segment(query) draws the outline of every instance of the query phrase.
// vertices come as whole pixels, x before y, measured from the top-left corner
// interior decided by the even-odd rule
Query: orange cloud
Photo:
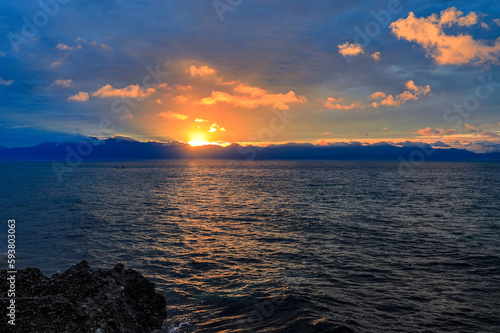
[[[412,90],[416,95],[426,95],[430,93],[430,89],[431,90],[429,85],[421,86],[417,86],[413,80],[408,80],[405,85],[408,90]]]
[[[120,89],[116,89],[108,84],[93,93],[92,96],[104,98],[133,98],[131,99],[140,98],[144,98],[152,95],[156,90],[152,88],[142,89],[137,85],[129,85],[124,88]]]
[[[238,83],[238,81],[234,81],[233,79],[233,81],[223,82],[223,78],[222,77],[218,77],[217,79],[216,77],[216,83],[220,85],[233,85],[237,83]]]
[[[356,56],[364,53],[364,51],[361,45],[359,44],[351,44],[347,42],[343,43],[345,44],[338,45],[339,51],[340,54],[345,57],[348,56]]]
[[[184,120],[188,119],[188,116],[183,114],[178,113],[171,111],[165,111],[157,114],[159,116],[169,120]]]
[[[213,132],[220,131],[225,132],[226,130],[225,128],[221,127],[215,123],[213,123],[210,128],[209,131],[209,132]]]
[[[267,91],[261,88],[248,86],[244,84],[241,84],[234,88],[234,92],[239,94],[232,95],[226,92],[218,91],[212,91],[211,96],[203,98],[196,104],[207,105],[214,105],[220,102],[228,103],[235,107],[254,108],[259,106],[270,105],[280,110],[289,110],[289,103],[304,103],[308,100],[303,96],[298,96],[292,91],[290,91],[286,94],[271,94]]]
[[[171,99],[174,101],[179,104],[184,104],[188,102],[189,100],[186,96],[182,95],[179,95]]]
[[[418,135],[427,136],[437,136],[441,135],[441,130],[437,129],[433,129],[429,127],[427,127],[423,129],[419,129],[417,132]]]
[[[71,96],[68,99],[68,101],[72,101],[85,102],[89,100],[89,94],[85,92],[79,92],[78,94]]]
[[[400,39],[404,39],[421,45],[427,52],[427,56],[432,57],[438,65],[460,65],[470,63],[476,64],[493,63],[498,63],[500,54],[500,39],[496,40],[493,45],[489,45],[484,41],[478,40],[474,40],[472,36],[466,34],[452,35],[448,35],[444,32],[444,28],[454,26],[468,27],[477,23],[478,17],[476,13],[472,12],[463,17],[463,13],[454,7],[441,11],[440,16],[433,14],[426,18],[419,18],[415,17],[414,13],[410,12],[407,18],[398,20],[390,25],[393,33]]]
[[[340,98],[328,97],[326,101],[325,102],[324,107],[328,109],[345,110],[347,110],[355,108],[365,108],[365,106],[360,103],[356,101],[350,104],[351,105],[340,104],[340,102],[344,102],[344,98]]]
[[[373,102],[372,106],[376,108],[381,105],[389,106],[393,106],[397,107],[405,103],[410,100],[418,100],[422,96],[430,94],[431,89],[429,85],[421,86],[417,86],[413,80],[410,80],[405,83],[405,87],[407,90],[400,94],[395,97],[391,95],[387,95],[382,92],[375,92],[368,98],[376,100],[382,100],[379,102]]]
[[[453,129],[442,129],[444,128],[439,129],[437,128],[433,129],[429,127],[427,127],[423,129],[420,129],[415,133],[422,136],[437,136],[452,135],[456,135],[461,133],[457,130]]]
[[[496,138],[500,137],[500,135],[494,132],[488,131],[489,128],[494,127],[500,127],[500,123],[498,124],[486,123],[476,126],[466,123],[459,129],[449,129],[437,128],[433,129],[429,127],[422,129],[420,129],[415,133],[424,136],[435,136],[456,135],[460,135],[468,137],[472,136],[483,137],[491,137]]]
[[[178,90],[184,91],[191,90],[192,90],[192,86],[190,85],[183,85],[177,84],[176,86],[175,84],[175,89]]]
[[[193,76],[193,77],[197,75],[201,76],[205,76],[209,75],[214,74],[217,72],[216,70],[209,67],[205,65],[201,66],[197,68],[197,67],[193,65],[189,68],[191,76]]]
[[[369,56],[376,61],[379,61],[381,58],[381,52],[375,52],[371,55]]]
[[[386,98],[386,94],[382,92],[376,92],[369,96],[370,99],[381,99]]]
[[[465,123],[464,126],[465,127],[464,132],[470,134],[486,136],[493,137],[499,137],[499,135],[493,132],[486,130],[492,126],[495,126],[495,124],[486,123],[481,125],[477,127],[467,123]]]

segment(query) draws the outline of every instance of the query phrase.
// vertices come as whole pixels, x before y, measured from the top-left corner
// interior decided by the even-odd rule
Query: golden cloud
[[[345,44],[338,45],[339,51],[340,54],[345,57],[348,56],[356,56],[364,53],[364,51],[361,45],[359,44],[351,44],[347,42],[343,43]]]
[[[183,114],[178,113],[171,111],[165,111],[157,114],[159,116],[169,120],[184,120],[188,119],[188,116]]]
[[[340,98],[328,97],[326,101],[325,102],[324,107],[328,109],[345,110],[347,110],[355,108],[364,108],[366,107],[359,102],[356,102],[358,101],[353,102],[349,105],[339,103],[344,102],[344,98]]]
[[[260,106],[270,105],[280,110],[289,110],[289,103],[304,103],[308,100],[303,96],[298,96],[292,91],[290,91],[286,94],[272,94],[262,88],[248,86],[244,84],[241,84],[234,88],[234,92],[238,94],[232,95],[226,92],[220,91],[212,91],[211,96],[203,98],[196,104],[207,105],[214,105],[221,102],[230,104],[235,107],[252,108]]]
[[[478,17],[476,13],[472,12],[465,16],[463,12],[459,11],[453,7],[441,11],[440,16],[433,14],[426,18],[419,18],[415,17],[414,13],[410,12],[407,18],[398,20],[390,25],[393,33],[400,39],[404,39],[421,45],[426,51],[428,56],[433,58],[438,65],[460,65],[470,63],[474,64],[495,63],[499,63],[500,49],[500,37],[491,45],[484,41],[478,40],[474,40],[472,36],[466,34],[448,35],[444,32],[444,28],[452,26],[468,27],[477,23]]]
[[[179,95],[177,96],[173,98],[172,97],[172,101],[174,101],[179,104],[184,104],[188,102],[189,100],[186,96],[182,95]]]
[[[89,94],[85,92],[79,92],[78,94],[71,96],[68,99],[68,101],[72,101],[85,102],[89,100]]]
[[[189,68],[191,76],[193,76],[193,77],[198,75],[201,76],[205,76],[209,75],[214,74],[217,72],[216,70],[205,65],[201,66],[197,68],[197,67],[193,65]]]
[[[104,98],[132,98],[132,99],[149,97],[157,91],[153,88],[144,89],[136,85],[130,85],[125,87],[121,89],[116,89],[108,84],[93,93],[92,96]]]
[[[381,59],[381,52],[375,52],[371,55],[370,56],[373,60],[378,61]]]
[[[209,132],[213,132],[220,131],[224,132],[227,130],[223,127],[221,127],[215,123],[213,123],[210,128],[209,131]]]
[[[405,87],[407,90],[400,94],[395,96],[387,95],[383,92],[376,92],[372,94],[369,98],[375,100],[382,100],[379,102],[373,102],[372,106],[376,108],[381,105],[390,106],[394,106],[396,107],[406,103],[407,101],[412,100],[418,100],[422,96],[430,94],[431,89],[429,85],[421,86],[417,86],[413,80],[410,80],[405,83]]]

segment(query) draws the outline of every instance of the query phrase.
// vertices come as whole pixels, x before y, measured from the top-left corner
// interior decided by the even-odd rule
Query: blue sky
[[[74,140],[80,134],[106,137],[121,135],[141,140],[177,140],[187,142],[248,142],[259,143],[308,142],[320,144],[356,141],[370,143],[385,141],[396,143],[405,141],[440,142],[477,151],[499,150],[500,144],[500,69],[500,4],[496,1],[311,1],[103,1],[5,1],[0,6],[0,146],[27,146],[47,142]],[[284,121],[278,125],[272,120],[277,117]]]

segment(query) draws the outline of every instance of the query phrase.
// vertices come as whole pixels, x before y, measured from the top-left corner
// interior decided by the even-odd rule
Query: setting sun
[[[186,142],[191,146],[194,147],[206,145],[211,145],[215,144],[215,143],[208,141],[207,141],[205,136],[200,134],[196,134],[198,135],[193,135],[190,140],[190,141]]]
[[[188,142],[189,145],[193,147],[207,145],[213,145],[214,143],[208,141],[200,140],[192,140]]]

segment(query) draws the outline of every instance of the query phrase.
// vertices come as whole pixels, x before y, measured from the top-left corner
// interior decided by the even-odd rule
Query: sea
[[[166,298],[168,313],[164,326],[166,332],[329,332],[336,326],[343,325],[356,332],[500,332],[500,163],[455,163],[428,162],[402,167],[401,162],[283,161],[182,161],[87,162],[67,168],[59,179],[50,162],[0,162],[0,238],[2,268],[6,267],[7,220],[15,219],[18,268],[37,267],[49,276],[85,259],[95,268],[112,268],[119,262],[145,275]]]

